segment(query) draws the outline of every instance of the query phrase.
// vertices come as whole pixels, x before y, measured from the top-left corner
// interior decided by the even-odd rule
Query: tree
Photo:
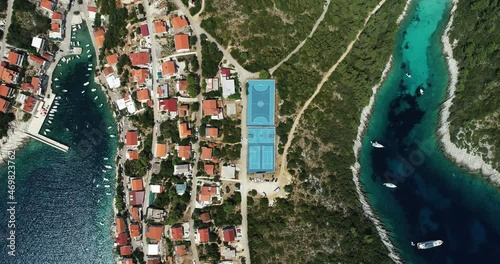
[[[94,23],[94,27],[97,28],[101,27],[102,21],[101,22],[101,17],[100,13],[96,13]]]
[[[270,75],[268,71],[264,69],[263,69],[259,71],[259,78],[262,79],[269,79]]]

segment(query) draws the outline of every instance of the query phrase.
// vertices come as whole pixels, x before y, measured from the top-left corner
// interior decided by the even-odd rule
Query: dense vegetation
[[[207,40],[206,35],[202,34],[201,36],[202,54],[203,59],[202,62],[202,76],[206,78],[211,78],[217,75],[218,70],[218,66],[223,56],[222,52],[218,48],[216,44]]]
[[[13,6],[13,13],[7,37],[7,42],[11,45],[25,49],[31,49],[31,45],[32,37],[41,34],[45,34],[50,28],[50,19],[42,15],[35,11],[36,5],[27,0],[15,0]]]
[[[8,130],[9,126],[9,123],[15,119],[15,115],[12,113],[5,114],[1,112],[0,113],[0,138],[1,138],[7,135]]]
[[[124,45],[127,33],[126,24],[127,26],[128,12],[125,7],[121,8],[117,8],[115,0],[102,0],[97,2],[101,13],[105,15],[109,15],[108,27],[105,34],[105,40],[102,48],[104,52],[101,54],[104,54],[106,50],[109,50]]]
[[[498,121],[500,117],[500,54],[498,44],[500,37],[500,15],[500,2],[493,0],[470,0],[466,1],[459,1],[450,38],[452,40],[459,40],[454,50],[454,56],[459,63],[460,71],[458,85],[451,109],[450,130],[452,141],[461,147],[471,149],[468,144],[481,153],[484,159],[491,161],[497,169],[500,165],[500,127]],[[483,143],[491,146],[490,152]],[[492,153],[492,157],[488,157],[488,152]]]
[[[252,262],[257,263],[390,263],[386,249],[381,243],[373,223],[364,215],[352,182],[351,166],[355,161],[352,149],[362,108],[366,105],[371,94],[371,87],[378,82],[382,71],[393,49],[397,27],[395,22],[405,3],[394,0],[388,0],[377,14],[373,16],[350,53],[324,85],[320,93],[304,113],[288,154],[288,166],[294,180],[293,190],[288,200],[279,199],[274,207],[268,208],[266,197],[255,203],[249,196],[249,204],[254,204],[249,211],[249,239]],[[336,62],[362,25],[367,14],[377,5],[378,1],[345,1],[332,2],[326,15],[316,32],[297,54],[293,56],[274,73],[280,98],[284,101],[280,110],[281,120],[276,133],[283,138],[288,134],[296,112],[313,93],[324,73]]]
[[[202,26],[209,33],[222,45],[233,47],[232,55],[249,70],[254,72],[264,69],[269,69],[280,61],[304,39],[310,32],[315,22],[322,13],[324,1],[320,0],[309,1],[293,0],[260,1],[246,0],[230,1],[224,0],[216,0],[212,1],[205,1]],[[338,10],[347,16],[351,14],[347,11]]]

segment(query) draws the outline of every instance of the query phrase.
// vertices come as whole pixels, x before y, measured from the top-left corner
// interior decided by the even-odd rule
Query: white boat
[[[95,179],[93,179],[93,183],[95,183]]]
[[[86,54],[87,52],[87,54],[90,53],[90,50],[87,50]]]
[[[81,29],[81,25],[77,25],[77,28],[80,29]]]
[[[107,170],[103,170],[101,171],[105,173],[106,171]]]
[[[60,79],[56,78],[53,80],[57,81]]]
[[[112,169],[112,166],[108,165],[103,166],[108,169]]]
[[[417,243],[417,248],[420,249],[428,249],[440,246],[444,243],[443,242],[442,240],[433,240],[429,241],[421,242]]]
[[[105,160],[108,160],[108,158],[106,157],[102,158]]]
[[[109,179],[105,178],[102,179],[105,181],[109,181]]]
[[[61,96],[57,96],[57,97],[54,98],[57,99],[59,99],[57,100],[61,99]]]
[[[424,93],[424,91],[421,87],[419,90],[420,95],[423,95]]]
[[[84,89],[81,93],[83,93],[81,94],[85,93],[85,91]]]
[[[112,126],[108,126],[107,130],[108,128],[108,130],[112,128]]]
[[[56,88],[60,88],[60,85],[55,85]]]
[[[90,67],[94,65],[92,64],[87,65],[90,66]]]
[[[78,45],[76,46],[80,46],[80,42],[78,40],[76,44]]]
[[[92,67],[91,69],[89,66],[88,71],[92,71]]]
[[[101,104],[100,103],[99,108],[103,106],[103,104]]]
[[[57,105],[52,107],[54,108],[52,109],[57,109],[58,108]]]
[[[88,57],[89,58],[91,58],[93,56],[89,54]]]
[[[408,73],[404,74],[409,78],[411,78],[411,75]]]
[[[97,96],[93,99],[96,100],[98,99],[98,96]]]
[[[49,119],[48,123],[51,124],[52,123]]]
[[[80,59],[80,56],[78,55],[75,56],[79,59]]]
[[[383,185],[389,188],[397,188],[397,186],[395,184],[391,183],[383,183]]]
[[[72,31],[76,31],[76,28],[72,28]]]
[[[89,47],[90,44],[88,44],[84,47]],[[87,51],[87,53],[88,53],[88,52]]]
[[[84,76],[89,76],[91,74],[88,73]]]
[[[44,131],[43,134],[46,135],[48,134]]]
[[[102,226],[104,226],[104,223],[100,222],[99,224]]]
[[[97,189],[100,185],[98,184],[96,185]]]
[[[105,188],[110,188],[112,186],[108,185],[104,185]]]
[[[97,90],[94,88],[90,90],[93,92],[95,92]]]
[[[69,91],[65,89],[61,90],[65,93]]]
[[[50,132],[52,131],[49,129],[45,129],[45,131]]]
[[[49,117],[53,117],[54,115],[55,114],[49,113]]]
[[[89,85],[89,82],[86,82],[82,85],[86,86]]]
[[[54,104],[57,106],[61,105],[57,102]]]
[[[107,192],[106,195],[110,195],[112,194]]]
[[[61,64],[57,64],[57,66],[61,66]]]
[[[114,138],[116,136],[114,135],[110,135],[111,138]]]
[[[384,146],[376,141],[370,141],[370,143],[371,143],[373,147],[378,148],[384,148]]]

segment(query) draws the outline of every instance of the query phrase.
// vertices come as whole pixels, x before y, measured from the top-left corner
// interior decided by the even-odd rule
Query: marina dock
[[[64,152],[68,151],[69,147],[56,141],[45,136],[40,134],[39,133],[47,117],[53,102],[55,98],[55,94],[50,93],[44,100],[39,102],[36,108],[30,124],[26,132],[26,134],[35,139],[39,141],[55,148]]]

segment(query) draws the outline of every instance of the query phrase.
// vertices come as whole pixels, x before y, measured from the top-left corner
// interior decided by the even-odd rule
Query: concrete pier
[[[31,122],[26,132],[29,136],[44,143],[64,152],[68,151],[69,147],[56,141],[49,138],[40,134],[39,135],[40,130],[44,123],[49,113],[49,111],[55,98],[55,94],[50,93],[44,99],[44,101],[39,101],[32,117]]]

